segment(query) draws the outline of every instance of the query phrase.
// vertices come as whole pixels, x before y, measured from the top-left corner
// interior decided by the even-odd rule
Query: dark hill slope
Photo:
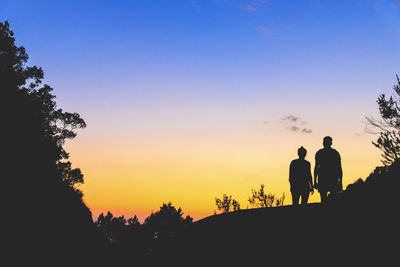
[[[185,240],[181,249],[183,257],[189,261],[194,261],[210,266],[221,262],[233,264],[240,262],[255,263],[279,263],[285,265],[294,263],[308,264],[325,262],[341,264],[353,262],[386,261],[393,257],[392,251],[396,245],[392,230],[388,228],[382,228],[381,224],[366,221],[368,216],[355,210],[341,210],[334,207],[323,207],[319,204],[312,204],[305,207],[295,207],[289,206],[273,208],[245,210],[226,214],[211,216],[197,222],[193,226],[185,235]]]

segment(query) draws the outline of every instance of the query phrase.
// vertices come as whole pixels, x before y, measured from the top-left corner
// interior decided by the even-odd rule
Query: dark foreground
[[[343,208],[336,206],[323,207],[319,204],[312,204],[305,207],[295,207],[289,206],[274,208],[243,210],[233,213],[211,216],[194,223],[191,228],[181,235],[173,246],[166,247],[154,255],[154,263],[162,263],[175,264],[183,266],[194,264],[204,266],[227,266],[228,264],[249,266],[255,264],[278,264],[284,266],[295,264],[341,266],[368,264],[377,264],[381,265],[392,264],[398,253],[398,220],[392,212],[388,214],[386,209],[366,210],[357,207],[349,208]]]
[[[399,216],[400,160],[388,167],[379,167],[364,181],[358,180],[339,194],[329,198],[327,205],[313,204],[302,207],[289,206],[246,210],[211,216],[193,223],[176,224],[171,215],[161,216],[153,228],[146,225],[133,232],[121,232],[112,243],[96,226],[90,219],[91,213],[81,200],[73,191],[55,187],[42,197],[35,196],[30,189],[20,195],[25,197],[21,203],[16,197],[13,203],[20,207],[6,213],[9,217],[9,227],[3,227],[6,238],[2,241],[11,249],[11,253],[6,250],[4,255],[12,260],[11,266],[162,266],[248,266],[256,265],[295,266],[391,266],[398,263],[399,245]],[[24,216],[30,220],[16,220],[15,211],[24,211]],[[26,201],[26,196],[32,196]],[[69,199],[68,203],[62,199]]]

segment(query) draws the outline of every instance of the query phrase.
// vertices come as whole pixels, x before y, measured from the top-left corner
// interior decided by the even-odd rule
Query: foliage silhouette
[[[74,138],[77,134],[75,130],[86,126],[84,120],[76,113],[65,112],[57,107],[51,86],[41,83],[44,76],[42,68],[26,66],[28,55],[23,46],[16,46],[14,35],[7,21],[0,23],[0,90],[1,97],[0,114],[3,127],[1,132],[2,148],[3,155],[7,155],[2,162],[6,167],[3,171],[2,181],[4,186],[3,197],[8,200],[5,211],[13,220],[7,223],[6,228],[10,230],[6,235],[4,242],[15,245],[18,249],[13,252],[19,254],[14,257],[14,265],[24,265],[24,260],[29,259],[32,266],[38,263],[45,266],[51,262],[54,266],[53,256],[66,263],[84,264],[90,261],[95,263],[104,247],[92,220],[90,211],[82,200],[82,192],[76,187],[83,182],[83,175],[79,169],[73,169],[71,164],[68,160],[69,155],[63,147],[66,140]],[[68,250],[70,257],[64,256]],[[13,253],[5,253],[10,257]]]
[[[105,216],[102,212],[95,223],[97,227],[103,234],[110,244],[120,242],[123,237],[126,233],[125,232],[138,229],[142,226],[141,225],[136,215],[134,217],[126,219],[123,215],[119,217],[114,217],[112,213],[109,210]]]
[[[112,213],[108,211],[106,215],[100,214],[95,224],[106,240],[108,245],[112,252],[112,259],[122,264],[130,261],[133,257],[139,262],[144,263],[148,263],[160,257],[165,256],[164,252],[174,245],[177,238],[193,223],[193,219],[189,216],[183,217],[182,209],[174,207],[171,202],[166,204],[164,203],[157,212],[151,213],[145,220],[143,224],[140,223],[136,215],[131,218],[125,218],[124,216],[114,217]]]
[[[284,192],[283,192],[281,197],[276,198],[276,202],[275,203],[276,207],[279,207],[284,206],[285,196]]]
[[[248,201],[253,208],[264,208],[271,207],[275,204],[277,206],[283,206],[285,197],[284,194],[279,198],[277,198],[274,194],[270,193],[266,194],[264,189],[266,185],[262,184],[261,183],[259,191],[252,189],[252,195],[249,197]]]
[[[74,169],[70,166],[72,165],[70,161],[64,162],[59,161],[58,163],[57,161],[57,170],[59,171],[61,179],[65,184],[72,188],[82,197],[83,195],[82,191],[78,188],[78,186],[84,183],[83,175],[80,169],[78,168],[74,168]]]
[[[94,223],[103,236],[106,241],[111,257],[110,257],[115,264],[116,262],[123,264],[130,261],[133,257],[138,262],[143,262],[146,256],[149,252],[151,248],[148,238],[148,234],[146,234],[144,227],[139,221],[136,215],[130,218],[125,218],[124,216],[114,217],[112,213],[108,211],[105,216],[102,212]]]
[[[366,129],[370,132],[375,133],[376,129],[380,135],[376,142],[372,142],[375,147],[379,148],[382,152],[382,164],[389,165],[396,160],[400,158],[400,104],[399,100],[400,94],[400,78],[396,75],[397,80],[397,84],[392,87],[395,92],[396,96],[390,96],[387,100],[385,94],[381,94],[378,98],[377,102],[382,120],[377,120],[371,117],[366,118],[368,123],[372,128]]]
[[[65,112],[56,106],[55,95],[52,94],[53,89],[47,84],[42,85],[42,81],[44,74],[41,68],[34,66],[33,67],[25,66],[29,58],[23,46],[17,47],[15,44],[14,34],[9,27],[9,22],[0,23],[0,42],[1,46],[0,59],[0,77],[3,96],[7,101],[8,110],[12,116],[7,116],[7,120],[14,129],[23,128],[20,122],[25,122],[28,124],[26,128],[30,127],[37,131],[31,133],[31,138],[42,138],[41,144],[44,145],[45,149],[38,149],[36,153],[42,152],[42,156],[46,156],[48,160],[54,162],[59,172],[57,176],[68,185],[72,187],[77,184],[83,184],[83,176],[80,169],[72,169],[70,161],[62,162],[70,157],[63,147],[66,139],[73,139],[76,135],[75,129],[87,127],[85,123],[78,113]],[[20,129],[14,139],[25,133],[24,129]]]
[[[360,178],[353,183],[348,185],[345,191],[340,193],[342,194],[332,195],[330,199],[331,204],[353,207],[358,206],[375,212],[378,210],[391,212],[391,210],[397,208],[400,203],[397,196],[400,185],[400,159],[396,159],[391,165],[377,166],[364,181]]]
[[[163,203],[158,212],[153,213],[145,219],[144,224],[146,228],[150,230],[152,234],[154,239],[173,238],[179,228],[180,227],[188,225],[193,222],[193,218],[189,216],[183,217],[183,213],[181,208],[176,209],[171,202],[166,203],[168,204]]]
[[[224,193],[222,199],[216,198],[215,199],[215,203],[217,207],[217,209],[223,213],[227,213],[231,211],[236,211],[240,210],[240,204],[237,200],[233,199],[232,200],[232,196],[228,196],[225,194]]]

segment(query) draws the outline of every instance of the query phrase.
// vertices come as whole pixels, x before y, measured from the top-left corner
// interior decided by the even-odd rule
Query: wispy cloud
[[[310,128],[305,126],[309,124],[309,123],[301,118],[301,117],[293,115],[288,115],[274,120],[268,121],[267,120],[258,122],[262,125],[262,126],[268,130],[271,130],[277,127],[277,126],[282,127],[283,125],[283,129],[290,132],[294,133],[305,134],[310,134],[314,131]]]
[[[255,12],[261,10],[266,3],[267,5],[268,0],[242,0],[240,3],[240,8],[244,10]]]
[[[289,115],[284,117],[280,120],[284,121],[297,122],[301,120],[300,117],[298,117],[291,115]]]
[[[194,10],[198,12],[200,12],[200,9],[198,5],[195,0],[190,0],[191,5]]]
[[[251,5],[247,5],[243,7],[242,8],[242,9],[250,11],[257,11],[257,8]]]
[[[293,126],[286,127],[287,130],[293,132],[299,132],[301,128],[297,127],[299,126],[291,125]]]
[[[291,126],[287,127],[286,126],[286,130],[291,131],[289,132],[300,133],[308,134],[312,133],[312,130],[308,128],[302,128],[298,126],[294,125]]]
[[[232,0],[214,0],[212,1],[216,4],[229,5],[233,4],[232,3]]]
[[[272,32],[272,30],[270,28],[262,26],[259,26],[258,29],[265,33],[269,33],[268,34]]]
[[[291,132],[298,133],[308,134],[312,133],[312,130],[303,126],[309,123],[298,116],[290,115],[288,115],[283,117],[279,120],[285,124],[285,129]]]

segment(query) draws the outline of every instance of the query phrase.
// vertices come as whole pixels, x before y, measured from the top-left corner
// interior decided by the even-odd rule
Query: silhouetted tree
[[[175,208],[170,201],[168,204],[163,203],[159,211],[153,213],[145,219],[144,224],[147,229],[149,229],[154,239],[173,238],[176,234],[179,229],[188,225],[193,222],[193,218],[189,216],[183,217],[183,213],[181,208]]]
[[[78,168],[74,168],[74,169],[70,166],[72,165],[70,161],[65,162],[59,161],[57,163],[57,168],[60,173],[61,180],[67,185],[72,188],[81,196],[83,195],[82,191],[78,188],[78,186],[84,183],[83,175],[80,169]]]
[[[240,204],[237,200],[233,199],[232,202],[233,211],[241,210],[240,209]]]
[[[400,104],[399,100],[400,94],[400,78],[396,75],[397,80],[397,84],[393,88],[395,92],[396,96],[390,96],[387,100],[385,94],[381,94],[378,98],[377,102],[382,120],[377,120],[373,118],[366,118],[369,124],[373,129],[368,128],[368,131],[375,133],[377,128],[377,132],[380,135],[376,142],[371,142],[384,153],[382,155],[383,160],[382,161],[385,165],[389,165],[395,161],[395,160],[400,158]]]
[[[116,243],[118,239],[119,236],[121,236],[121,232],[123,232],[126,225],[126,219],[122,216],[118,217],[114,217],[112,213],[109,210],[105,216],[102,212],[99,216],[97,220],[95,223],[98,228],[104,235],[110,243]]]
[[[103,234],[110,244],[114,244],[120,242],[124,242],[124,239],[130,234],[127,232],[132,231],[139,230],[141,225],[136,215],[134,217],[126,219],[124,215],[118,217],[114,217],[112,213],[109,210],[105,216],[103,213],[100,214],[95,222],[95,224],[97,227]],[[132,241],[137,241],[136,239]]]
[[[240,210],[240,204],[237,200],[233,199],[232,200],[232,196],[228,196],[225,194],[224,193],[222,199],[216,198],[215,199],[215,203],[217,207],[217,209],[223,213],[227,213],[231,211],[236,211]]]
[[[5,206],[5,212],[14,218],[12,224],[5,228],[14,233],[11,241],[15,243],[21,242],[17,247],[30,248],[17,253],[25,256],[14,258],[23,260],[34,256],[29,264],[35,265],[34,258],[44,266],[49,254],[55,257],[60,256],[64,263],[71,261],[76,262],[78,258],[93,259],[93,255],[89,253],[90,249],[100,249],[94,242],[99,242],[96,230],[91,217],[91,213],[82,200],[82,192],[75,187],[83,182],[83,176],[79,169],[73,169],[68,159],[69,155],[63,147],[66,140],[74,138],[76,134],[75,130],[86,126],[84,120],[76,113],[65,112],[57,107],[51,86],[41,83],[44,76],[42,68],[26,66],[28,55],[23,46],[16,46],[14,35],[7,22],[0,22],[0,119],[2,123],[1,138],[2,153],[7,156],[2,158],[3,173],[2,186],[8,189],[3,191],[3,197],[8,200]],[[63,256],[66,251],[74,251],[67,257]],[[6,238],[3,242],[10,243]]]
[[[276,198],[276,202],[275,203],[277,207],[283,206],[284,205],[285,195],[283,192],[282,197],[278,198]]]
[[[29,126],[30,128],[30,138],[42,139],[40,143],[40,148],[36,151],[36,158],[38,154],[46,157],[49,162],[55,164],[59,174],[52,177],[61,179],[69,186],[73,187],[83,183],[83,176],[79,168],[71,169],[71,163],[68,161],[69,155],[63,147],[66,140],[76,137],[75,129],[83,128],[87,125],[78,113],[65,112],[56,106],[55,95],[52,94],[53,89],[47,84],[42,84],[42,80],[44,76],[43,70],[37,66],[30,67],[25,65],[29,58],[23,46],[16,47],[13,33],[9,27],[9,22],[0,23],[0,79],[2,91],[2,96],[4,100],[3,107],[7,107],[7,110],[11,116],[7,116],[6,121],[11,128],[9,134],[14,130],[18,132],[10,138],[24,138],[20,135],[26,134]],[[25,142],[25,151],[34,144]],[[26,123],[25,127],[20,125],[23,121]],[[30,141],[26,137],[24,141]]]
[[[274,195],[270,193],[265,193],[264,189],[265,185],[261,183],[259,191],[252,189],[251,192],[252,190],[252,195],[250,196],[248,200],[251,206],[255,208],[262,208],[271,207],[273,206],[276,199],[275,195]],[[280,201],[279,199],[279,205],[280,203],[281,199]]]
[[[128,227],[132,228],[139,227],[141,225],[137,216],[135,214],[134,217],[129,218],[127,221],[127,223]]]
[[[127,218],[123,215],[115,218],[109,210],[105,215],[101,213],[95,222],[95,224],[106,240],[110,252],[112,256],[112,260],[116,265],[125,264],[133,259],[138,263],[142,262],[145,258],[152,250],[151,241],[148,234],[145,231],[144,226],[139,221],[136,215],[130,218]]]

